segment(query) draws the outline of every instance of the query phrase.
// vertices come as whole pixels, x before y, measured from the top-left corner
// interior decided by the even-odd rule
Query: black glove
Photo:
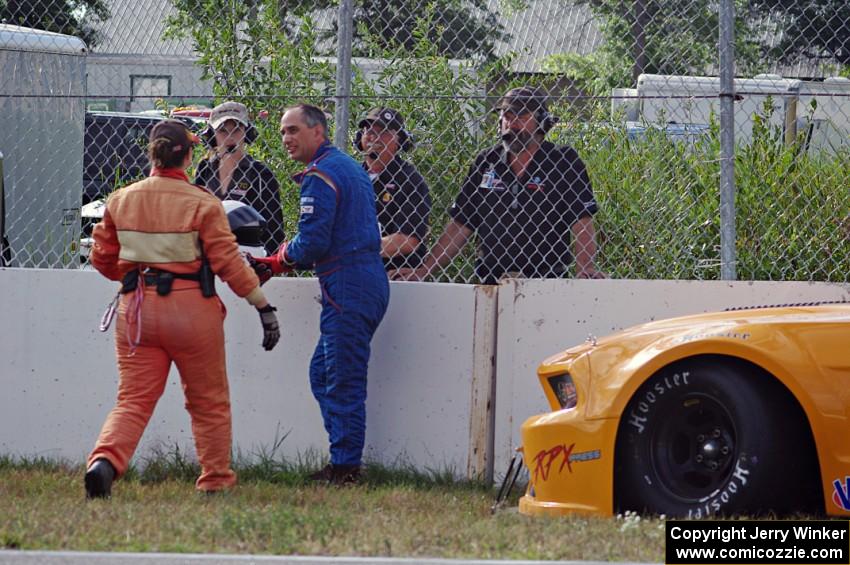
[[[275,313],[276,309],[269,304],[263,308],[257,308],[260,316],[264,334],[262,345],[266,351],[272,350],[278,342],[280,338],[280,332],[278,320]]]
[[[274,274],[271,268],[265,263],[256,261],[256,258],[249,254],[246,254],[246,259],[249,265],[258,276],[261,286],[267,282]]]

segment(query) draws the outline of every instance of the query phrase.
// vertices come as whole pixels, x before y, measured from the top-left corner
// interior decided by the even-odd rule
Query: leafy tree
[[[574,0],[589,7],[605,40],[600,49],[590,55],[560,54],[549,58],[543,63],[546,70],[566,73],[592,92],[607,93],[611,87],[629,85],[642,73],[673,74],[716,74],[718,61],[719,5],[715,0]],[[850,64],[850,4],[845,0],[735,0],[735,41],[736,73],[741,77],[768,70],[773,62],[794,62],[803,58],[832,60],[846,67]]]
[[[593,13],[596,23],[605,39],[603,45],[595,53],[585,56],[565,54],[549,58],[543,65],[547,70],[564,72],[576,79],[592,92],[608,93],[612,87],[632,85],[641,73],[667,74],[704,74],[717,65],[718,19],[717,3],[704,0],[575,0],[579,4],[587,5]],[[759,46],[751,37],[746,17],[737,17],[736,22],[736,57],[738,72],[757,72],[759,65]],[[735,0],[739,16],[749,0]]]
[[[359,31],[355,36],[355,52],[363,53],[366,34],[384,46],[399,45],[412,50],[418,40],[415,31],[424,32],[423,38],[434,44],[439,54],[461,59],[476,57],[492,59],[497,42],[508,38],[496,14],[489,9],[485,0],[434,0],[426,6],[416,0],[360,0],[356,5],[354,19],[359,26]],[[433,15],[426,20],[420,19],[424,11]],[[423,20],[428,22],[427,28],[423,31],[420,24]]]
[[[190,37],[199,56],[198,64],[205,70],[204,78],[214,79],[214,91],[217,96],[286,97],[306,97],[321,96],[324,92],[317,86],[333,80],[333,70],[328,63],[315,57],[319,51],[319,39],[313,20],[307,16],[294,23],[284,22],[281,17],[291,17],[291,11],[278,11],[277,0],[251,0],[236,2],[232,0],[172,0],[178,11],[167,20],[166,37]]]
[[[376,43],[381,47],[400,44],[411,50],[417,40],[413,35],[423,13],[430,12],[435,16],[428,19],[429,25],[426,36],[437,48],[440,54],[453,58],[471,58],[493,59],[496,43],[508,38],[495,12],[488,7],[486,0],[433,0],[427,5],[418,0],[357,0],[354,4],[353,19],[356,27],[354,37],[354,55],[368,56],[370,47]],[[333,22],[332,29],[321,34],[318,46],[324,55],[333,55],[337,24],[336,13],[337,0],[247,0],[238,3],[231,0],[171,0],[178,12],[181,23],[191,25],[193,18],[210,30],[211,23],[220,20],[223,14],[219,10],[242,14],[248,20],[263,12],[275,14],[277,29],[291,38],[297,35],[304,18],[310,16],[314,22],[322,15]],[[520,3],[525,0],[506,0],[509,6]],[[204,20],[204,16],[212,16],[213,20]]]
[[[833,60],[845,66],[850,66],[850,4],[845,0],[810,0],[805,2],[798,0],[751,0],[751,11],[757,15],[779,40],[770,52],[781,60],[788,62],[792,62],[800,58]]]
[[[84,40],[89,47],[96,45],[100,38],[98,32],[92,24],[104,21],[110,17],[109,10],[104,0],[0,0],[0,21],[5,23],[76,36]]]
[[[228,0],[179,0],[174,3],[179,9],[167,22],[166,37],[191,37],[199,57],[197,63],[203,70],[204,78],[212,80],[214,93],[220,100],[231,99],[244,103],[254,116],[265,115],[271,109],[267,120],[256,120],[259,136],[250,153],[269,164],[279,179],[289,178],[301,165],[284,157],[281,150],[278,123],[281,108],[304,100],[321,106],[334,85],[334,69],[327,59],[317,57],[319,39],[313,22],[308,16],[298,25],[292,25],[285,34],[280,31],[285,25],[274,1],[254,0],[235,2]],[[297,217],[297,188],[294,184],[282,182],[282,197],[287,225],[293,225]]]

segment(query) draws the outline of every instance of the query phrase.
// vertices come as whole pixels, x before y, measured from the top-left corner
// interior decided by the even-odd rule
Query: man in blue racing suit
[[[311,479],[339,484],[359,482],[365,436],[365,407],[370,342],[387,308],[389,297],[389,285],[380,254],[381,243],[372,184],[364,168],[329,142],[327,134],[327,123],[323,110],[310,105],[303,104],[288,108],[281,120],[281,132],[283,143],[290,157],[306,164],[306,169],[293,178],[300,186],[300,216],[297,233],[269,258],[253,258],[252,263],[261,280],[296,269],[315,269],[322,290],[322,310],[320,322],[320,337],[310,365],[310,380],[312,391],[318,402],[330,443],[330,465],[311,475]]]

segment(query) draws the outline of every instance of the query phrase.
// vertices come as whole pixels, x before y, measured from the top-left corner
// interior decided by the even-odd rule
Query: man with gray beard
[[[449,263],[463,248],[474,232],[477,244],[476,275],[482,284],[496,284],[505,276],[525,278],[561,278],[575,259],[575,278],[605,278],[604,274],[595,268],[596,243],[593,219],[597,206],[585,166],[574,149],[568,146],[558,146],[545,140],[545,136],[558,119],[549,113],[545,94],[528,86],[509,90],[499,101],[494,110],[498,112],[501,143],[478,154],[450,211],[451,219],[434,246],[417,269],[401,269],[390,274],[395,280],[425,280]]]

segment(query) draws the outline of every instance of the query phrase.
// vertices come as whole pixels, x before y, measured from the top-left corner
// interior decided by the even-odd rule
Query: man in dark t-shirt
[[[429,189],[424,179],[413,164],[401,158],[400,152],[412,149],[413,143],[404,126],[404,120],[398,112],[390,108],[380,107],[371,109],[358,125],[359,129],[355,141],[356,148],[363,153],[365,158],[363,166],[369,175],[375,189],[377,213],[382,235],[381,255],[387,270],[418,267],[427,250],[425,242],[428,233],[431,204]]]
[[[476,276],[484,284],[496,284],[504,275],[526,278],[559,278],[565,275],[570,264],[575,260],[575,277],[580,278],[605,278],[593,263],[596,253],[595,230],[592,217],[598,209],[585,166],[574,149],[567,146],[557,146],[545,140],[545,135],[557,119],[548,113],[545,96],[535,89],[523,87],[508,91],[499,102],[501,144],[478,153],[450,211],[451,219],[440,237],[419,268],[399,270],[391,274],[394,278],[404,280],[423,280],[450,263],[474,232],[477,244]],[[572,240],[574,253],[569,249]]]

